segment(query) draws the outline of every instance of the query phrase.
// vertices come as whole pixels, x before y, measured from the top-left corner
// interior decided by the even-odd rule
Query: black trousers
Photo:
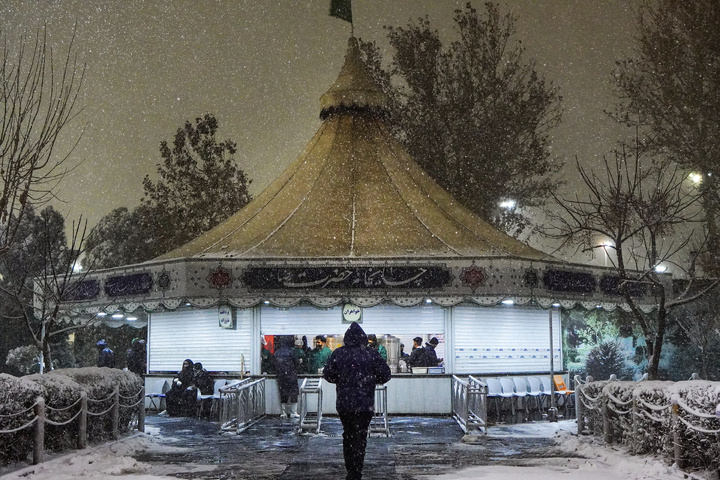
[[[338,413],[343,427],[343,451],[348,480],[352,480],[361,479],[367,441],[368,429],[373,416],[373,412],[348,412],[344,413]]]

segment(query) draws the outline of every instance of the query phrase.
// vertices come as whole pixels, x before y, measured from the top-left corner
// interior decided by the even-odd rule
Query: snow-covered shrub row
[[[68,422],[80,409],[79,400],[81,396],[82,387],[76,382],[64,375],[48,375],[34,374],[22,378],[33,381],[43,389],[43,395],[46,405],[45,415],[48,420],[60,423]],[[54,425],[47,423],[45,427],[45,450],[60,451],[75,448],[77,443],[78,425],[77,419],[65,425]]]
[[[720,469],[720,434],[713,432],[720,429],[720,422],[716,415],[716,409],[720,401],[720,382],[697,381],[689,381],[677,382],[668,388],[670,401],[678,403],[678,415],[680,419],[676,426],[680,433],[683,446],[683,456],[687,466],[700,466],[715,470]]]
[[[43,391],[36,383],[6,374],[0,374],[0,430],[11,430],[22,427],[33,419],[35,412],[31,407],[35,404],[37,397],[42,396]],[[26,428],[14,433],[0,433],[0,464],[5,465],[23,460],[28,456],[32,449],[33,439],[33,428]],[[21,412],[24,412],[20,415],[14,415]]]
[[[78,400],[83,390],[88,394],[88,412],[101,412],[109,409],[112,405],[114,388],[118,385],[121,405],[135,404],[140,398],[138,394],[144,381],[133,373],[117,369],[89,367],[84,368],[55,370],[44,375],[32,375],[19,378],[5,374],[0,374],[0,430],[11,430],[19,428],[33,420],[35,413],[33,407],[38,397],[44,397],[46,406],[46,418],[55,422],[64,422],[77,413],[78,408],[74,407],[66,410],[54,411],[70,406]],[[0,464],[16,463],[25,460],[32,450],[34,429],[31,425],[13,433],[0,433]],[[76,420],[62,426],[45,424],[45,449],[57,451],[74,447],[77,440],[78,424]],[[110,412],[100,416],[87,415],[87,441],[96,442],[110,438],[112,431],[112,418]],[[119,433],[129,431],[139,407],[119,408]],[[108,399],[99,403],[91,399]]]
[[[718,469],[720,465],[720,433],[720,422],[715,413],[720,400],[720,382],[693,381],[677,382],[646,381],[640,382],[589,382],[577,389],[582,390],[581,399],[585,407],[585,416],[590,431],[597,436],[603,436],[603,416],[607,415],[613,430],[611,441],[624,443],[635,453],[659,454],[672,462],[674,458],[675,432],[679,433],[679,441],[682,446],[684,468]],[[673,421],[673,403],[678,405],[678,421]],[[604,407],[605,403],[609,406],[606,414]]]
[[[91,400],[106,399],[113,394],[115,386],[119,386],[119,393],[121,397],[129,397],[138,393],[143,384],[142,378],[129,371],[103,367],[85,367],[81,368],[61,369],[52,370],[48,375],[61,375],[66,376],[79,384],[87,392],[88,402],[88,411],[97,413],[107,410],[112,404],[112,398],[100,403]],[[88,415],[87,429],[88,441],[92,442],[110,439],[112,432],[112,421],[111,414],[98,416]],[[132,409],[124,408],[119,408],[119,433],[128,432],[131,427],[133,418],[137,411],[137,407]],[[135,401],[121,398],[120,405],[127,405]]]
[[[585,406],[584,410],[585,424],[590,431],[598,435],[602,435],[603,429],[603,394],[602,389],[610,381],[604,380],[602,381],[589,382],[582,386],[583,395],[581,399]]]

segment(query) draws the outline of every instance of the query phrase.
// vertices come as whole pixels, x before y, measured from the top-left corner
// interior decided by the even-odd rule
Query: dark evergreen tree
[[[251,182],[235,162],[234,156],[237,152],[237,145],[230,140],[219,141],[216,136],[219,125],[217,120],[212,114],[206,114],[193,122],[188,122],[177,130],[173,143],[161,142],[160,151],[163,161],[158,166],[158,180],[154,181],[148,176],[143,179],[144,196],[140,206],[131,211],[123,207],[115,210],[101,220],[88,239],[85,265],[95,268],[108,268],[121,265],[138,263],[152,259],[182,245],[214,227],[235,213],[252,199],[248,189]]]
[[[386,69],[375,44],[365,42],[362,46],[374,78],[390,98],[391,130],[425,171],[462,203],[483,218],[512,234],[518,234],[529,225],[529,218],[523,214],[523,207],[540,206],[559,183],[551,177],[562,165],[550,156],[549,133],[561,120],[560,96],[556,87],[537,72],[533,61],[524,59],[525,49],[515,37],[517,16],[510,14],[502,15],[497,4],[486,3],[484,12],[479,12],[468,3],[464,10],[457,10],[454,18],[458,38],[445,45],[426,17],[403,28],[388,27],[388,36],[395,55]],[[516,201],[515,207],[501,208],[500,203],[509,199]]]

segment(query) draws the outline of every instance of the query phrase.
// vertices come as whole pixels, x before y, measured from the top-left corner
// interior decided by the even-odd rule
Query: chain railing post
[[[679,407],[678,403],[674,401],[672,404],[671,415],[673,432],[674,450],[674,460],[679,469],[683,469],[685,465],[683,454],[683,450],[682,435],[680,431],[680,423],[678,418],[679,414]]]
[[[605,443],[609,445],[613,442],[613,437],[612,426],[610,417],[609,398],[605,397],[602,400],[603,434]]]
[[[140,399],[137,407],[138,409],[138,431],[145,433],[145,407],[144,403],[145,393],[145,389],[144,384],[140,391]]]
[[[45,422],[45,399],[38,396],[36,400],[35,411],[36,418],[34,431],[33,454],[33,465],[41,464],[44,460],[44,444]]]
[[[112,424],[112,439],[116,441],[119,437],[119,400],[120,402],[119,393],[119,388],[117,385],[114,390],[112,410],[111,412]]]
[[[78,429],[77,448],[82,449],[86,448],[87,444],[87,415],[88,409],[87,392],[83,391],[82,390],[80,400],[80,411],[78,419]]]

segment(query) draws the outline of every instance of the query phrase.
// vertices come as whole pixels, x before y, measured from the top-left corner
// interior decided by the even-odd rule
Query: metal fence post
[[[80,411],[78,419],[78,431],[77,448],[82,449],[86,448],[87,444],[87,416],[88,408],[87,393],[82,390],[80,400]]]
[[[683,469],[685,465],[684,464],[683,452],[682,435],[680,431],[680,423],[678,419],[679,411],[679,406],[677,402],[673,402],[671,411],[672,413],[672,421],[674,445],[674,460],[679,469]]]
[[[34,432],[33,455],[33,465],[41,464],[44,460],[44,449],[45,417],[45,400],[41,397],[37,397],[36,401],[35,410],[36,419]]]
[[[140,391],[140,398],[139,402],[137,406],[138,410],[138,431],[145,433],[145,408],[144,403],[145,393],[145,389],[144,384]]]
[[[119,388],[117,385],[114,390],[112,410],[111,412],[112,424],[112,439],[116,441],[119,437]]]
[[[583,386],[580,382],[576,382],[575,389],[575,401],[576,407],[577,427],[577,431],[578,435],[582,435],[585,430],[584,411],[584,405],[581,399],[582,391],[582,386]]]
[[[603,428],[604,440],[606,444],[611,444],[613,439],[612,426],[610,419],[610,410],[608,406],[609,398],[604,398],[602,402],[603,406],[602,412],[603,422]]]

